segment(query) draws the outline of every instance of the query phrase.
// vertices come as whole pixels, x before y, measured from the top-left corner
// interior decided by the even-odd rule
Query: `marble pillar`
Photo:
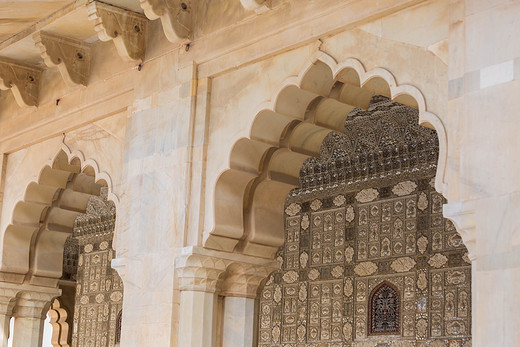
[[[204,347],[223,346],[252,347],[255,342],[255,302],[259,285],[270,273],[279,267],[278,263],[269,259],[233,254],[194,247],[188,247],[182,250],[184,254],[176,259],[177,281],[181,292],[180,297],[179,332],[178,346],[187,347]],[[219,296],[224,297],[223,310],[219,310],[218,300]]]
[[[222,346],[253,347],[256,341],[254,332],[255,332],[256,315],[255,310],[255,299],[244,297],[231,297],[229,296],[224,299],[223,317]]]
[[[180,316],[179,323],[179,341],[178,346],[203,347],[211,347],[215,345],[216,335],[217,294],[209,292],[190,290],[183,290],[181,293]]]

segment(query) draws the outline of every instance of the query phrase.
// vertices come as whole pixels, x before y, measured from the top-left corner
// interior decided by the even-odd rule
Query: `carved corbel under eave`
[[[90,45],[81,41],[43,32],[36,32],[33,36],[36,46],[40,49],[42,58],[48,67],[57,67],[66,83],[70,86],[81,84],[86,86],[90,70],[91,53],[90,52]]]
[[[259,12],[263,12],[271,8],[271,0],[240,0],[242,4],[243,7],[248,10]]]
[[[192,34],[192,9],[191,0],[140,0],[140,4],[147,18],[151,20],[155,20],[160,18],[164,33],[170,42],[177,42],[181,39],[190,39]]]
[[[95,29],[98,34],[99,39],[103,41],[113,41],[119,54],[123,59],[131,61],[143,61],[145,56],[145,39],[147,20],[145,16],[137,13],[94,1],[88,4],[88,19],[95,21]]]
[[[0,89],[3,90],[11,89],[14,95],[16,102],[22,107],[26,107],[37,106],[38,102],[39,90],[41,75],[41,69],[31,66],[23,64],[4,58],[0,58]]]

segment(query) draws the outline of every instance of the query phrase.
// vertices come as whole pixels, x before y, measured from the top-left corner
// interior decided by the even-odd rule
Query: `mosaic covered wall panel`
[[[87,208],[87,214],[77,218],[73,236],[78,242],[79,251],[77,275],[77,281],[72,342],[72,347],[111,347],[116,345],[117,325],[117,320],[122,309],[123,284],[119,276],[111,267],[111,261],[114,257],[115,253],[112,247],[112,243],[115,221],[115,209],[113,205],[96,197],[94,201],[89,202],[90,212]]]
[[[442,217],[443,197],[433,189],[433,179],[429,177],[413,181],[405,181],[391,186],[367,189],[351,193],[335,194],[328,198],[292,200],[286,207],[285,245],[279,250],[278,259],[282,264],[281,270],[270,275],[260,295],[259,318],[259,346],[289,347],[404,346],[470,346],[471,327],[470,296],[471,269],[466,248],[451,222]],[[398,333],[379,335],[370,333],[369,326],[370,292],[384,281],[397,290],[399,295]]]

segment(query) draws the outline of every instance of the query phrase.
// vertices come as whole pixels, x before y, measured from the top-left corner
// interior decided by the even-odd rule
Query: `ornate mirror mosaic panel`
[[[343,192],[337,189],[335,194],[307,199],[297,196],[289,197],[285,210],[286,216],[285,243],[277,255],[282,268],[269,276],[260,296],[258,328],[259,346],[281,347],[426,346],[448,346],[469,347],[471,342],[471,268],[466,249],[452,223],[442,216],[443,197],[433,189],[433,177],[429,177],[351,192]]]
[[[121,278],[111,267],[111,260],[116,256],[112,245],[115,223],[115,206],[104,199],[92,196],[87,206],[87,214],[78,216],[75,222],[73,237],[78,242],[79,254],[77,265],[77,279],[72,338],[72,347],[114,347],[120,338],[120,332],[121,316],[123,293],[123,284]]]

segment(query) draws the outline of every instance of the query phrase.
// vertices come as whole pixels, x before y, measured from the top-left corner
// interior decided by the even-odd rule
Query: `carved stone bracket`
[[[271,8],[271,0],[240,0],[244,8],[248,10],[253,10],[257,12],[262,12],[267,10]]]
[[[3,90],[11,89],[14,95],[16,102],[22,107],[37,106],[41,74],[41,69],[16,62],[5,58],[0,58],[0,89]]]
[[[95,22],[95,29],[98,34],[99,39],[103,41],[113,41],[119,54],[123,59],[131,61],[143,61],[145,54],[145,39],[147,20],[143,15],[95,1],[88,4],[88,11],[89,19]]]
[[[151,20],[155,20],[160,18],[165,35],[170,42],[177,42],[181,39],[190,39],[192,32],[192,7],[191,0],[140,0],[140,4],[144,11],[147,18]]]
[[[452,220],[457,230],[461,236],[465,246],[468,250],[468,258],[472,261],[476,260],[476,232],[475,209],[473,202],[457,202],[453,203],[444,204],[443,211],[444,217]]]
[[[56,35],[44,32],[36,32],[33,36],[36,46],[40,49],[42,58],[48,67],[57,67],[66,83],[70,86],[79,85],[77,84],[87,85],[90,68],[91,55],[90,50],[90,45],[82,41]]]
[[[266,278],[271,272],[276,270],[280,267],[277,262],[270,259],[261,258],[231,253],[221,252],[195,247],[188,247],[183,250],[183,255],[177,258],[176,264],[177,274],[179,281],[179,289],[182,291],[188,290],[220,293],[225,296],[237,296],[242,297],[255,298],[257,294],[257,290],[262,280]]]

